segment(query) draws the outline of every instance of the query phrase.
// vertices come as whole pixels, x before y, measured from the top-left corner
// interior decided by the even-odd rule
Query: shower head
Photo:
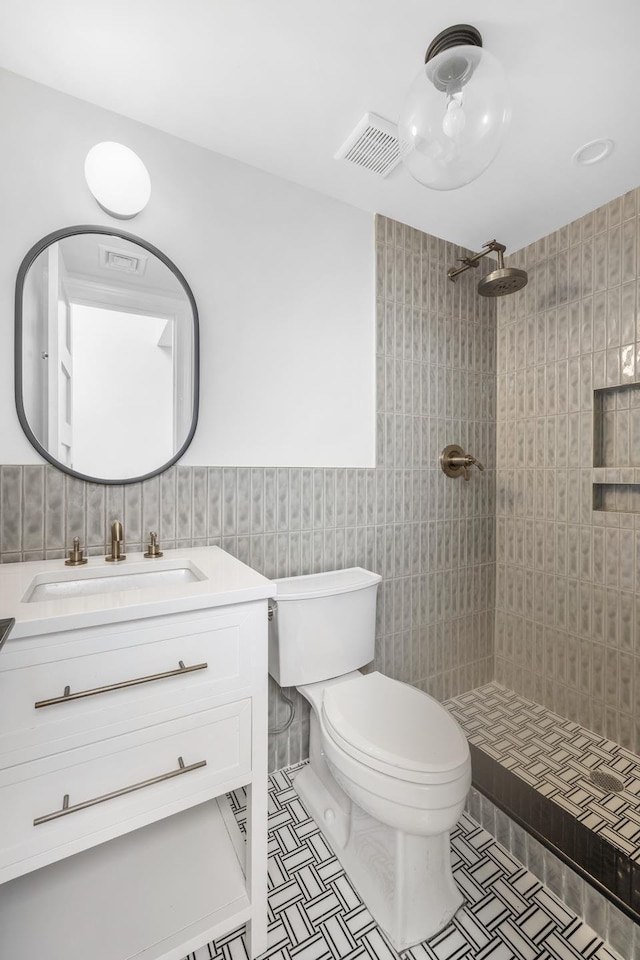
[[[462,266],[449,268],[448,276],[454,282],[458,275],[471,268],[477,267],[478,261],[484,257],[490,252],[496,252],[498,259],[498,268],[481,279],[478,285],[478,294],[487,297],[497,297],[513,293],[523,288],[528,283],[528,274],[523,270],[504,266],[504,254],[507,247],[493,239],[485,244],[483,249],[480,253],[458,259]]]
[[[528,281],[528,276],[526,271],[516,268],[503,267],[495,270],[481,279],[478,285],[478,293],[483,296],[488,297],[499,297],[516,292],[524,287]]]

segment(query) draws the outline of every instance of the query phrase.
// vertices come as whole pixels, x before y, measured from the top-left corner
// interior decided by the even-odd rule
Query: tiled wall
[[[593,438],[594,390],[640,381],[640,325],[637,320],[640,191],[634,191],[583,217],[509,258],[509,264],[527,269],[530,283],[521,292],[498,301],[497,577],[496,604],[496,677],[499,681],[633,750],[640,747],[640,514],[628,511],[635,501],[623,492],[600,498],[604,510],[593,510]],[[629,446],[630,402],[637,391],[611,391],[604,407],[620,407],[614,417]],[[607,467],[628,467],[627,461]]]
[[[137,485],[101,486],[76,481],[47,466],[3,466],[0,471],[0,559],[5,562],[61,556],[77,534],[96,556],[104,550],[107,525],[114,519],[123,519],[128,550],[139,550],[148,531],[157,529],[164,548],[217,544],[271,578],[360,564],[383,575],[379,596],[375,666],[390,675],[416,684],[442,699],[491,680],[493,673],[495,430],[495,307],[475,295],[476,276],[464,276],[454,286],[445,273],[461,250],[381,217],[376,221],[377,264],[377,391],[378,467],[371,469],[173,467],[161,476]],[[270,739],[270,768],[278,768],[308,755],[308,710],[297,696],[296,720],[287,732]],[[447,479],[437,465],[443,446],[458,441],[488,467],[469,481]],[[271,684],[271,725],[281,725],[288,712]]]

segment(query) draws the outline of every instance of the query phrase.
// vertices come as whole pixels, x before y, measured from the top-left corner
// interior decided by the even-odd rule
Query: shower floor
[[[471,745],[475,786],[515,818],[534,829],[541,837],[574,862],[637,915],[640,911],[640,758],[624,748],[494,682],[446,701],[446,705],[463,728]],[[609,792],[591,780],[593,773],[614,776],[622,785],[620,792]]]

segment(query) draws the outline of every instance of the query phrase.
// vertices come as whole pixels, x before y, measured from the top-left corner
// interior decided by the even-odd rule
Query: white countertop
[[[84,578],[94,573],[109,577],[114,565],[106,563],[103,556],[88,558],[88,564],[74,568],[65,566],[64,559],[6,564],[0,565],[0,617],[14,617],[16,622],[11,635],[11,641],[33,635],[195,610],[275,597],[276,588],[273,583],[218,547],[211,546],[179,550],[166,550],[162,559],[144,559],[143,553],[127,553],[127,559],[118,564],[116,574],[137,570],[153,571],[182,559],[202,573],[204,578],[194,582],[148,587],[33,602],[24,601],[35,578],[47,580],[55,579],[56,575]]]

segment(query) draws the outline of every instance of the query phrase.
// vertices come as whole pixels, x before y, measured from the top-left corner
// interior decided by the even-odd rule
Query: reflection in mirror
[[[193,436],[197,415],[198,379],[198,320],[193,296],[180,272],[160,251],[132,236],[101,227],[79,227],[49,235],[29,252],[19,271],[16,303],[16,403],[21,423],[33,445],[48,459],[73,475],[108,483],[130,482],[160,472],[181,456]]]

